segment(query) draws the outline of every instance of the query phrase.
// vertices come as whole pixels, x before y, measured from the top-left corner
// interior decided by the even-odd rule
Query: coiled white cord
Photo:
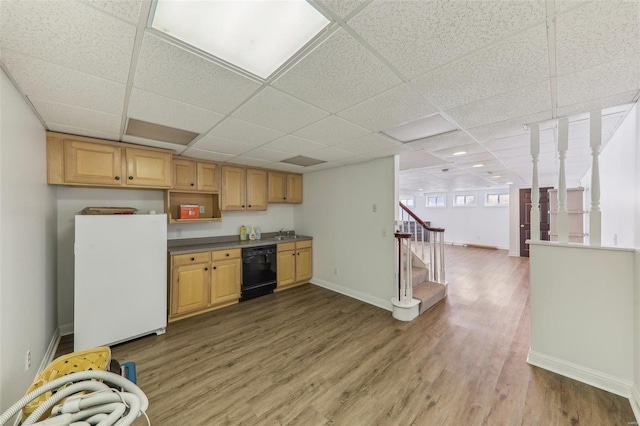
[[[44,393],[69,385],[59,390],[34,411],[24,422],[23,426],[37,425],[42,426],[79,426],[83,425],[114,426],[130,426],[141,413],[145,416],[150,424],[145,412],[148,407],[148,399],[142,390],[129,380],[119,375],[104,371],[84,371],[67,375],[45,384],[26,395],[6,410],[0,417],[0,426],[4,425],[27,404]],[[94,379],[105,381],[125,390],[125,392],[119,392]],[[36,423],[39,418],[53,406],[51,416],[46,420]],[[85,395],[70,396],[82,391],[93,391]],[[53,407],[58,401],[69,397],[62,405]]]

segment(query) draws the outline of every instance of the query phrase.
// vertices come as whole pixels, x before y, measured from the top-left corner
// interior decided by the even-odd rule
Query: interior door
[[[531,206],[531,188],[520,189],[519,205],[520,215],[520,256],[525,257],[529,257],[529,245],[524,242],[531,238],[530,220]],[[553,187],[545,187],[539,189],[540,205],[540,222],[541,240],[549,240],[550,221],[549,206],[549,201],[548,190]]]

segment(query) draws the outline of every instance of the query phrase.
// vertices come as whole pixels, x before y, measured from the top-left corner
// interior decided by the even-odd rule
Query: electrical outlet
[[[201,205],[200,207],[199,205],[199,212],[200,214],[204,214],[205,212],[205,206]]]
[[[30,369],[31,365],[31,351],[29,350],[27,350],[25,354],[25,371],[27,371]]]

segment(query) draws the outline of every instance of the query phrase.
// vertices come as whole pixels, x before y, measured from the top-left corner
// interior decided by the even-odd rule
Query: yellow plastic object
[[[27,390],[27,394],[33,391],[47,383],[68,374],[84,371],[93,370],[108,370],[111,360],[111,352],[109,347],[105,346],[76,352],[56,358],[39,374],[35,378],[33,382]],[[53,391],[49,391],[30,402],[23,408],[22,421],[24,422],[41,404],[53,395]],[[45,419],[50,416],[50,411],[39,419],[39,421]]]

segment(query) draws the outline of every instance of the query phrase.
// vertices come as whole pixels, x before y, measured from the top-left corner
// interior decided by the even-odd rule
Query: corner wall
[[[350,296],[391,311],[390,300],[393,296],[395,287],[395,273],[394,218],[397,207],[396,190],[396,174],[397,162],[393,156],[376,160],[312,173],[304,174],[304,203],[295,207],[294,216],[296,232],[313,237],[313,276],[312,283]]]
[[[46,168],[45,129],[4,72],[2,71],[0,86],[1,99],[0,118],[0,226],[0,412],[4,411],[22,396],[32,381],[42,360],[49,355],[50,345],[57,335],[56,270],[56,214],[55,189],[46,184]],[[27,350],[31,350],[31,368],[25,372],[25,355]]]

